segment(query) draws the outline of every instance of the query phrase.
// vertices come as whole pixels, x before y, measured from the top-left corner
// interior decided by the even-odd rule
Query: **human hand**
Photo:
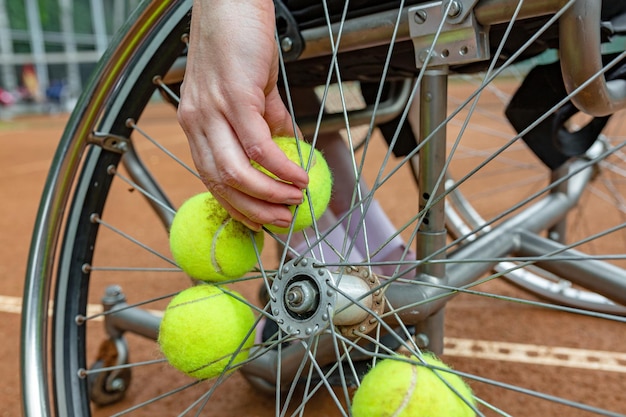
[[[309,177],[302,168],[288,159],[272,140],[272,136],[295,134],[292,119],[281,99],[276,85],[278,76],[278,53],[275,41],[275,25],[274,6],[272,0],[253,0],[242,2],[227,0],[196,0],[193,7],[186,73],[181,90],[181,99],[178,109],[178,119],[188,138],[194,163],[205,185],[232,216],[254,230],[259,230],[263,224],[273,224],[283,228],[288,226],[292,216],[286,205],[300,204]],[[256,161],[280,180],[273,179],[252,167],[250,160]]]

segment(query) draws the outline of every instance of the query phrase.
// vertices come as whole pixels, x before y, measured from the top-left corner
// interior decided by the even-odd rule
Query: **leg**
[[[345,219],[337,230],[343,229],[354,243],[355,249],[357,254],[375,253],[377,249],[382,248],[371,261],[400,260],[405,250],[403,239],[397,235],[387,244],[388,239],[396,233],[396,229],[377,201],[373,199],[367,206],[367,210],[363,213],[359,210],[353,210],[352,215]],[[352,206],[353,197],[359,199],[355,192],[357,181],[350,152],[339,132],[320,133],[317,138],[316,147],[322,150],[332,170],[334,179],[333,194],[329,207],[334,218],[341,218]],[[312,89],[298,89],[292,93],[296,115],[307,114],[313,114],[319,110],[319,100]],[[361,198],[368,195],[369,189],[361,177],[358,182]],[[382,268],[381,272],[386,275],[393,273],[393,268]],[[361,218],[364,213],[365,231],[361,224]],[[355,260],[357,256],[354,252],[350,258]],[[325,221],[328,226],[333,225]],[[367,234],[367,244],[365,238]]]

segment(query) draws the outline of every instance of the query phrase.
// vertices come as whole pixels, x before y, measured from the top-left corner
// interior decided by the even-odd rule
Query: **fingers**
[[[242,146],[249,159],[256,162],[276,177],[282,183],[293,184],[293,186],[300,190],[304,189],[308,184],[308,175],[300,165],[290,160],[278,146],[270,138],[264,141],[256,139],[242,140]],[[277,190],[268,189],[263,191],[263,195],[258,196],[263,197],[270,201],[275,201],[276,197],[270,195]]]
[[[242,163],[227,167],[211,162],[211,158],[202,157],[202,153],[198,152],[199,159],[196,164],[205,185],[235,219],[245,224],[253,230],[259,230],[263,224],[272,224],[282,227],[287,227],[293,217],[287,205],[301,204],[303,196],[302,191],[292,185],[277,181],[252,167],[245,157]],[[217,156],[218,161],[222,156]]]
[[[301,204],[303,195],[299,187],[274,179],[252,167],[249,156],[229,125],[222,121],[208,123],[211,132],[208,136],[197,124],[189,126],[187,133],[192,155],[197,168],[206,186],[235,219],[240,221],[254,230],[259,230],[263,224],[272,224],[286,228],[293,217],[286,205]],[[276,148],[279,157],[287,159],[280,149]],[[187,126],[184,121],[189,115],[185,113],[181,118],[183,121],[182,125]],[[274,142],[270,140],[266,141],[275,147]]]
[[[264,118],[273,136],[296,136],[301,140],[303,136],[294,119],[283,102],[277,87],[275,85],[274,88],[270,91],[266,97]]]
[[[289,227],[291,220],[291,213],[285,206],[270,204],[261,200],[252,200],[248,196],[233,189],[229,194],[229,198],[239,207],[251,207],[259,211],[240,211],[230,204],[229,200],[225,199],[217,192],[212,193],[218,201],[229,213],[234,219],[239,221],[254,231],[260,231],[263,225],[268,224],[272,224],[278,227],[286,228]],[[263,220],[264,216],[273,220]]]

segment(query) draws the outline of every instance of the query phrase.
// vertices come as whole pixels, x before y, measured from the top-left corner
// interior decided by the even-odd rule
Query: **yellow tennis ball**
[[[209,192],[204,192],[189,199],[180,207],[175,216],[170,229],[170,248],[175,261],[190,277],[204,281],[217,282],[239,278],[251,270],[257,262],[257,251],[260,255],[263,248],[264,236],[263,232],[253,232],[243,224],[233,219],[228,213]]]
[[[475,404],[471,390],[459,376],[453,373],[439,370],[433,370],[425,366],[411,364],[399,359],[386,359],[377,364],[364,378],[353,398],[352,407],[352,416],[357,417],[381,417],[385,416],[406,417],[426,416],[431,417],[472,417],[476,414],[465,401],[473,405]],[[424,355],[423,360],[429,365],[449,370],[447,366],[433,355]],[[419,359],[411,358],[414,362],[419,363]]]
[[[308,165],[309,157],[313,150],[313,155],[308,173],[309,177],[308,191],[304,194],[304,201],[299,206],[296,214],[296,206],[289,206],[290,211],[295,214],[293,230],[298,231],[302,230],[312,225],[313,221],[313,213],[316,220],[319,219],[328,206],[331,196],[333,180],[328,164],[320,151],[311,147],[306,141],[297,140],[293,137],[275,137],[274,141],[281,148],[288,158],[304,168]],[[264,225],[267,229],[275,233],[287,233],[290,228],[282,228],[271,225]],[[257,164],[253,164],[259,169],[269,175],[275,177]],[[312,214],[309,202],[309,198],[312,204],[313,212]],[[300,149],[300,154],[298,151],[298,146]]]
[[[184,290],[172,299],[164,313],[160,326],[158,340],[163,354],[172,366],[190,376],[200,379],[207,379],[219,376],[228,366],[230,372],[234,366],[246,360],[254,340],[254,330],[255,318],[251,308],[238,298],[244,299],[240,294],[212,285],[201,284]]]

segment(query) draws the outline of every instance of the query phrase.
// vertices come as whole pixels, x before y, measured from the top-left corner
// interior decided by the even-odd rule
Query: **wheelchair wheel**
[[[505,150],[499,158],[486,166],[479,175],[475,175],[457,189],[455,178],[466,176],[467,170],[452,166],[448,172],[447,187],[453,188],[449,195],[446,208],[448,229],[453,239],[475,238],[470,232],[474,230],[488,230],[512,204],[512,199],[521,202],[550,186],[550,181],[558,181],[558,170],[553,173],[524,143],[517,143]],[[623,210],[621,199],[624,178],[622,174],[623,156],[620,150],[603,160],[595,169],[593,178],[576,206],[559,225],[545,232],[549,238],[572,245],[590,255],[603,255],[621,235],[608,234],[583,244],[588,235],[601,235],[603,230],[600,224],[589,220],[598,212],[620,217]],[[551,302],[570,307],[622,315],[626,313],[622,306],[613,302],[608,298],[575,285],[567,279],[567,275],[557,275],[537,267],[516,268],[515,264],[509,261],[494,268],[516,285]],[[486,122],[471,124],[468,129],[480,132],[482,145],[469,134],[466,140],[461,139],[457,161],[472,160],[477,164],[482,163],[487,152],[483,147],[495,148],[515,135],[515,130],[505,118],[501,107],[510,103],[514,91],[523,79],[518,68],[505,74],[481,95],[480,116]],[[619,133],[621,116],[617,113],[599,136],[594,146],[580,157],[592,159],[594,154],[610,147],[619,147],[621,139]],[[451,121],[452,128],[457,135],[468,112],[462,112],[463,116]],[[481,77],[474,75],[462,75],[470,85],[479,85]],[[462,93],[451,99],[459,104],[463,99]],[[621,259],[611,259],[613,264],[623,267]],[[553,71],[555,64],[538,66],[549,68]],[[515,196],[507,194],[507,190],[515,190]],[[578,115],[578,123],[586,121]]]
[[[621,387],[626,353],[616,340],[624,325],[620,304],[625,304],[626,275],[623,262],[624,139],[617,134],[564,163],[560,177],[538,164],[512,128],[496,127],[501,144],[478,129],[489,125],[484,112],[502,112],[503,104],[489,98],[496,89],[513,90],[511,77],[490,78],[496,68],[512,67],[525,56],[507,62],[506,52],[478,64],[416,69],[413,45],[406,31],[386,31],[387,41],[360,47],[361,38],[346,37],[347,48],[335,56],[319,38],[327,29],[324,9],[311,20],[312,9],[290,10],[293,16],[280,15],[279,31],[293,18],[307,42],[300,44],[290,31],[277,33],[284,61],[285,95],[301,90],[306,103],[294,100],[296,120],[314,143],[342,129],[341,143],[352,164],[346,170],[357,177],[347,195],[351,207],[343,213],[328,211],[311,229],[289,236],[265,235],[270,240],[252,272],[224,285],[243,295],[255,313],[257,337],[248,361],[235,371],[210,380],[194,380],[170,367],[156,344],[162,313],[173,296],[196,283],[173,262],[167,234],[177,208],[193,194],[206,191],[192,165],[185,136],[176,122],[177,89],[182,80],[192,0],[143,2],[109,49],[69,120],[47,180],[32,243],[24,299],[22,333],[22,378],[24,413],[28,416],[178,415],[350,415],[353,395],[367,371],[379,361],[406,354],[417,364],[426,350],[443,356],[473,388],[476,415],[626,415]],[[602,294],[617,311],[557,299],[541,300],[501,281],[515,271],[538,271],[537,276],[568,280],[587,294]],[[367,22],[392,22],[406,28],[405,13],[422,25],[432,14],[402,3],[403,9],[381,7],[378,1],[364,1],[359,11],[331,1],[327,16],[338,30],[344,17],[351,22],[346,31],[367,28]],[[617,216],[598,215],[597,201],[584,216],[572,215],[595,180],[610,175],[595,197],[616,202]],[[294,284],[305,284],[315,293],[305,314],[297,313],[293,301]],[[518,22],[524,32],[544,30],[551,39],[549,17]],[[506,21],[492,30],[493,53],[509,34]],[[467,83],[462,72],[486,71],[477,86]],[[398,231],[381,237],[376,228],[384,224]],[[533,42],[513,48],[535,55]],[[570,230],[567,240],[546,235]],[[587,385],[582,395],[571,390]]]

